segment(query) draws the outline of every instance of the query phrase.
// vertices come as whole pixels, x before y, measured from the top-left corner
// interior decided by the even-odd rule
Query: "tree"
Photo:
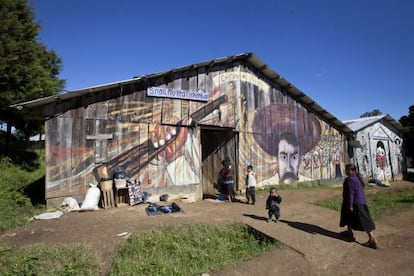
[[[375,116],[382,115],[382,112],[378,109],[374,109],[374,110],[370,112],[366,112],[359,117],[361,118]]]
[[[10,138],[12,126],[24,133],[27,137],[33,129],[39,129],[40,123],[27,122],[16,113],[9,105],[57,94],[64,87],[65,81],[57,78],[62,66],[61,60],[54,51],[50,51],[38,40],[40,26],[35,20],[35,16],[27,0],[0,0],[0,122],[6,122],[7,126],[7,137]]]
[[[403,116],[398,120],[405,129],[404,137],[404,147],[405,155],[413,158],[414,156],[414,105],[409,106],[409,112],[408,116]]]

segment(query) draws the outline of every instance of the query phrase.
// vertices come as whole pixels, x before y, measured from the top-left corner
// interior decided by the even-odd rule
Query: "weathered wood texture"
[[[246,166],[252,164],[257,172],[259,186],[274,176],[278,168],[278,156],[264,150],[263,141],[277,141],[282,132],[291,131],[290,126],[275,126],[275,119],[294,121],[299,129],[309,129],[311,114],[297,103],[280,87],[264,79],[258,74],[241,63],[219,66],[194,68],[178,73],[174,72],[154,78],[144,79],[125,85],[81,96],[67,101],[54,103],[45,108],[44,113],[51,116],[46,122],[47,198],[51,198],[85,194],[90,182],[96,183],[106,178],[111,178],[116,167],[122,166],[128,177],[139,179],[142,188],[163,188],[175,186],[202,185],[204,192],[213,193],[212,186],[221,167],[221,162],[226,156],[230,157],[236,169],[236,189],[243,188]],[[308,179],[333,178],[332,158],[333,152],[344,154],[344,139],[341,134],[326,123],[318,120],[321,131],[313,148],[301,153],[300,170]],[[208,102],[147,96],[147,88],[154,86],[187,91],[203,91],[209,94]],[[260,114],[260,128],[256,127],[254,122]],[[295,134],[302,134],[302,130],[295,130]],[[298,135],[301,141],[308,137]]]

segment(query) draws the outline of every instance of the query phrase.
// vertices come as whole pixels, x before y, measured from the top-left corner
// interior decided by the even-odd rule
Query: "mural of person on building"
[[[256,113],[252,125],[255,140],[261,148],[269,155],[276,157],[278,167],[277,171],[271,179],[267,180],[275,184],[289,184],[309,180],[309,179],[300,174],[299,169],[300,162],[302,155],[312,150],[318,144],[321,134],[321,126],[319,121],[316,116],[299,106],[292,104],[272,104],[259,109]]]
[[[378,141],[376,147],[376,163],[377,167],[379,170],[379,179],[386,182],[387,181],[385,173],[385,169],[387,166],[387,160],[385,148],[384,144],[382,141]]]

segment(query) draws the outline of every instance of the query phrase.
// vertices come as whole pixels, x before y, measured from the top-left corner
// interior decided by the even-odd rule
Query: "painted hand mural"
[[[104,164],[97,166],[94,170],[95,177],[99,181],[101,179],[111,177],[113,172],[117,167],[122,166],[128,176],[135,177],[139,179],[142,183],[148,183],[148,186],[165,186],[167,180],[174,182],[174,179],[167,179],[175,175],[176,170],[181,172],[181,179],[191,180],[195,177],[194,173],[191,173],[191,169],[183,157],[186,150],[198,150],[192,141],[188,141],[195,137],[196,133],[190,133],[192,129],[184,126],[190,126],[216,110],[224,103],[227,102],[227,95],[222,95],[208,104],[201,107],[188,118],[177,121],[175,126],[168,126],[156,124],[149,129],[148,134],[149,139],[135,147],[122,153]],[[141,170],[148,166],[148,170]],[[191,154],[201,154],[192,152]]]

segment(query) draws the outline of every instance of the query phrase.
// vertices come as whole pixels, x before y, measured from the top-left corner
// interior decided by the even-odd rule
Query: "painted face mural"
[[[281,139],[279,143],[278,150],[279,148],[278,155],[278,173],[280,177],[280,182],[283,182],[285,184],[290,184],[298,180],[299,162],[299,146],[297,142],[296,136],[292,135],[287,135],[286,138]],[[291,138],[287,137],[291,136]]]
[[[277,157],[278,167],[278,178],[279,183],[288,184],[300,181],[299,164],[300,166],[301,155],[306,153],[316,146],[319,141],[321,134],[321,126],[319,121],[316,117],[299,106],[286,104],[272,104],[258,110],[254,118],[252,127],[254,134],[254,139],[263,150],[269,154]]]
[[[383,171],[386,165],[385,149],[384,145],[381,141],[377,143],[377,147],[376,151],[377,155],[377,163],[378,167]]]

